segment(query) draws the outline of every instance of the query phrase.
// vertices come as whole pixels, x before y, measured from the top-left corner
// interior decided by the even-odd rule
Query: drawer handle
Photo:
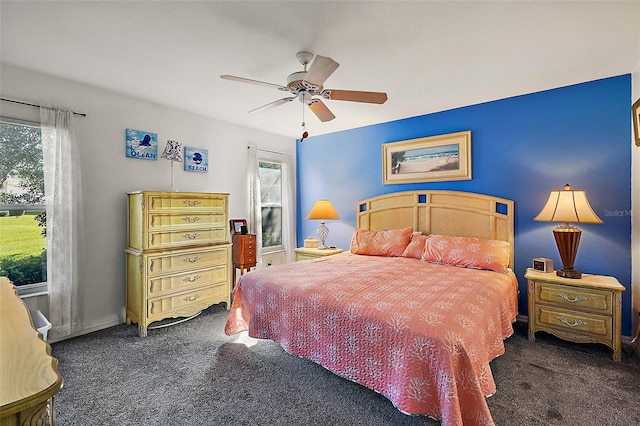
[[[196,300],[202,296],[199,294],[194,294],[196,295],[192,295],[184,297],[183,300],[187,302],[191,302]]]
[[[186,263],[195,263],[202,258],[198,256],[193,256],[195,257],[186,257],[182,260]]]
[[[579,319],[577,320],[573,320],[573,323],[570,323],[568,319],[564,317],[558,317],[557,320],[571,327],[581,326],[585,326],[588,324],[587,323]]]
[[[197,206],[202,203],[201,202],[196,200],[196,201],[185,200],[184,202],[183,202],[185,206]]]
[[[571,297],[565,293],[557,293],[556,295],[560,298],[572,303],[579,302],[587,301],[587,298],[584,297],[579,295],[574,297]]]
[[[151,302],[151,304],[150,313],[153,314],[155,313],[155,302]]]
[[[185,282],[190,282],[192,283],[200,279],[202,277],[198,275],[195,276],[191,277],[186,277],[182,280]]]
[[[186,233],[188,234],[184,234],[183,237],[185,239],[189,239],[193,240],[194,239],[198,239],[201,235],[198,233],[192,234]]]
[[[183,220],[184,222],[191,223],[196,223],[200,221],[201,219],[201,217],[194,216],[193,218],[189,217],[184,217]]]

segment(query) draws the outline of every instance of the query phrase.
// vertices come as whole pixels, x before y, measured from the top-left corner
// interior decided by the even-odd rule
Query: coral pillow
[[[429,262],[446,264],[456,266],[481,269],[487,269],[499,272],[506,272],[509,263],[511,246],[509,242],[497,240],[489,240],[471,237],[459,237],[440,235],[430,235],[425,245],[421,260]]]
[[[420,259],[424,250],[426,241],[429,237],[429,236],[417,234],[414,233],[408,245],[401,256],[405,257],[416,258]]]
[[[356,230],[352,237],[350,249],[352,253],[364,255],[385,256],[402,256],[404,251],[408,245],[414,228],[405,228],[403,229],[381,230],[374,231],[370,230]]]

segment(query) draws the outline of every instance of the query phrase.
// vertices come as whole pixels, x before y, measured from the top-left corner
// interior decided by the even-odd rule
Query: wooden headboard
[[[411,191],[391,193],[359,201],[357,208],[357,229],[380,230],[413,227],[414,231],[420,231],[424,234],[435,234],[474,237],[506,241],[510,243],[512,248],[511,252],[510,267],[513,268],[514,226],[514,201],[486,195],[466,192],[435,190]]]

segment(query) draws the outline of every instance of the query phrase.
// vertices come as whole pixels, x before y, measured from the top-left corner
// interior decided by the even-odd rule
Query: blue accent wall
[[[556,224],[533,221],[545,203],[551,189],[562,189],[567,182],[575,189],[585,189],[593,209],[605,224],[580,224],[583,233],[574,267],[582,272],[615,276],[627,289],[623,294],[623,336],[631,333],[631,75],[623,75],[545,91],[309,138],[297,145],[298,183],[298,246],[302,245],[305,237],[315,235],[318,222],[306,220],[305,216],[316,199],[326,198],[332,201],[342,219],[327,222],[330,232],[326,244],[348,249],[355,226],[357,202],[362,199],[390,192],[421,189],[447,189],[474,192],[515,200],[515,271],[519,278],[519,312],[527,315],[527,287],[523,275],[534,257],[552,257],[556,268],[562,265],[552,233]],[[382,185],[382,144],[397,141],[444,134],[467,130],[472,131],[472,180],[430,183]]]

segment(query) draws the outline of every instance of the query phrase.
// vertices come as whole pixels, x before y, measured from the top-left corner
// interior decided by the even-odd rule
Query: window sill
[[[263,255],[277,253],[286,251],[285,250],[283,246],[278,246],[276,247],[264,248],[262,249],[262,253]]]
[[[40,283],[16,286],[17,295],[21,298],[27,298],[39,296],[48,295],[48,286],[46,282],[44,283]]]

